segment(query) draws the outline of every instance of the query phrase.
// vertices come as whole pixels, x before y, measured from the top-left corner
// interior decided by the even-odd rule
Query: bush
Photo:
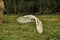
[[[22,14],[20,13],[29,14],[51,14],[53,12],[58,12],[58,9],[60,12],[59,8],[60,10],[60,5],[59,7],[60,1],[58,0],[42,0],[44,1],[40,0],[4,0],[5,4],[5,12],[10,13],[15,13],[16,14],[17,13]]]

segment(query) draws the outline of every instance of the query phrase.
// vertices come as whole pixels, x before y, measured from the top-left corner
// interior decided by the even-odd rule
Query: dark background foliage
[[[60,0],[4,0],[5,5],[5,9],[4,13],[10,14],[14,13],[15,14],[44,14],[42,15],[47,14],[59,14],[60,10]]]

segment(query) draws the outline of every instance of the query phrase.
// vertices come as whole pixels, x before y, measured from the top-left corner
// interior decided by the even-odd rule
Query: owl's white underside
[[[42,23],[38,18],[33,15],[27,15],[17,18],[17,22],[22,23],[33,22],[37,23],[36,24],[36,28],[39,33],[42,33],[43,32],[43,28]]]

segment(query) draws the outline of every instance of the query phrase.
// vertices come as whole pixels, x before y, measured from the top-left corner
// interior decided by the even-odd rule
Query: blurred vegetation
[[[60,0],[4,0],[5,6],[5,12],[3,13],[7,13],[12,14],[10,13],[19,14],[44,14],[42,15],[47,14],[56,14],[54,13],[60,14],[57,12],[60,12]]]
[[[4,19],[4,23],[0,26],[0,40],[60,40],[60,18],[59,20],[60,16],[58,15],[43,15],[39,16],[41,15],[35,15],[42,21],[43,25],[43,32],[44,33],[40,34],[36,31],[35,23],[31,22],[29,23],[21,24],[16,21],[16,18],[18,18],[18,15],[14,15],[10,14],[12,15],[5,15]]]

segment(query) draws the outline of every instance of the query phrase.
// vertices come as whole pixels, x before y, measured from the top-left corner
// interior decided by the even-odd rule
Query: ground
[[[42,21],[43,25],[43,32],[44,33],[40,34],[36,31],[35,24],[36,23],[30,22],[32,23],[21,24],[16,21],[16,18],[20,17],[17,15],[5,15],[4,22],[1,26],[0,24],[0,40],[60,40],[60,16],[58,15],[35,15]]]

